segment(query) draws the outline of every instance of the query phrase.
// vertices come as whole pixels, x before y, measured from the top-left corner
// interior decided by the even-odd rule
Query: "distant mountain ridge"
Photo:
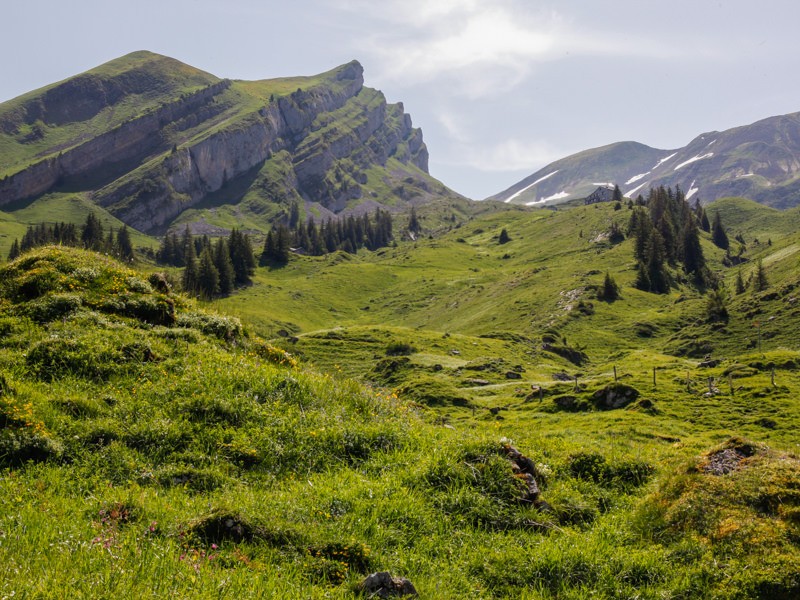
[[[192,210],[190,220],[223,221],[233,213],[244,214],[263,229],[286,212],[294,200],[304,206],[306,214],[323,218],[347,211],[366,211],[376,204],[392,206],[440,196],[459,197],[428,174],[428,154],[420,129],[414,128],[401,103],[389,105],[381,92],[364,87],[363,68],[356,60],[315,77],[297,77],[252,82],[221,79],[167,57],[143,51],[124,56],[88,72],[0,104],[0,209],[7,210],[50,192],[80,193],[132,227],[151,234],[163,231]]]
[[[698,198],[707,203],[723,197],[742,196],[776,208],[787,208],[800,204],[800,112],[764,119],[752,124],[719,132],[709,132],[698,136],[685,147],[671,150],[660,150],[635,142],[622,142],[584,151],[559,160],[541,169],[489,199],[532,206],[554,204],[587,196],[599,186],[607,184],[618,185],[625,196],[634,197],[640,193],[645,194],[649,188],[662,185],[681,188],[689,199]]]

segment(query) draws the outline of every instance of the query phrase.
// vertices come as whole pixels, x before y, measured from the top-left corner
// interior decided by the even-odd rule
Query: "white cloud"
[[[543,166],[567,155],[564,151],[554,148],[544,141],[511,139],[491,145],[483,145],[475,144],[462,147],[460,151],[456,151],[448,162],[452,165],[465,166],[478,170],[486,172],[536,171]]]

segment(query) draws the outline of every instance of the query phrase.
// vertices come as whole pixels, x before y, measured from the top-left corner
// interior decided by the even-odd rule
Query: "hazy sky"
[[[630,139],[663,149],[683,146],[699,133],[743,125],[768,116],[800,111],[800,7],[798,0],[555,0],[124,0],[3,0],[4,27],[0,42],[0,102],[83,71],[134,50],[146,49],[173,57],[221,77],[252,79],[315,74],[356,58],[365,68],[366,86],[382,89],[390,102],[401,101],[423,133],[430,152],[430,172],[459,193],[479,199],[502,190],[558,158],[588,148]]]

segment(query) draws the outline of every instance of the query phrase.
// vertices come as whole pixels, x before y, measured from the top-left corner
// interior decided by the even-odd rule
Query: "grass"
[[[435,235],[370,254],[296,257],[284,269],[258,269],[255,285],[223,301],[200,305],[172,292],[153,292],[146,277],[89,252],[48,247],[23,256],[0,271],[0,412],[3,476],[0,480],[0,589],[4,595],[140,595],[350,598],[367,572],[386,570],[410,578],[422,596],[442,598],[610,598],[629,597],[790,598],[798,593],[797,403],[799,351],[792,337],[796,234],[775,232],[772,244],[748,248],[748,259],[762,258],[772,285],[764,292],[732,295],[725,330],[704,321],[704,297],[686,286],[663,296],[632,289],[629,241],[610,246],[601,234],[626,213],[605,205],[554,212],[476,207],[472,215],[444,202],[421,210],[424,225],[442,227]],[[504,453],[508,443],[530,458],[544,505],[521,502],[525,486]],[[608,270],[621,286],[623,299],[607,304],[591,295]],[[742,342],[754,309],[765,323],[761,348],[745,348]],[[713,343],[712,364],[685,353],[699,339]],[[705,239],[706,254],[729,282],[735,273]],[[597,399],[628,389],[638,392],[620,409]],[[735,466],[720,476],[707,470],[708,464]],[[495,240],[504,226],[513,240],[501,246]],[[242,319],[205,312],[212,307]]]

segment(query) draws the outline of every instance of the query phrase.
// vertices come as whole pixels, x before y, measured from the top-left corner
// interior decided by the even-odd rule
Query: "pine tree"
[[[705,260],[697,229],[692,218],[688,215],[684,222],[682,234],[682,258],[684,266],[684,271],[688,274],[694,275],[695,280],[698,285],[704,285],[705,281]]]
[[[123,225],[123,227],[118,231],[116,243],[117,255],[123,261],[131,262],[135,259],[134,251],[129,232],[127,226]]]
[[[224,296],[228,295],[233,291],[234,287],[235,276],[232,262],[231,261],[227,241],[223,238],[218,238],[214,247],[214,263],[218,272],[219,280],[219,293]]]
[[[187,243],[185,247],[184,264],[185,265],[182,278],[182,286],[185,293],[190,294],[196,294],[198,289],[198,271],[197,258],[194,243]]]
[[[289,227],[293,229],[296,228],[300,221],[300,215],[299,206],[297,201],[292,201],[290,209]]]
[[[737,271],[737,276],[735,282],[735,295],[739,295],[745,292],[746,288],[742,275],[741,268]]]
[[[8,261],[11,261],[19,257],[21,253],[19,244],[18,239],[15,238],[10,249],[8,256]]]
[[[215,265],[210,246],[205,246],[200,256],[197,274],[197,288],[201,297],[209,299],[215,296],[220,291],[220,278],[218,269]]]
[[[615,183],[612,197],[612,201],[616,202],[621,203],[623,196],[621,191],[618,185],[617,186]]]
[[[502,245],[503,244],[508,243],[511,239],[505,228],[503,228],[500,233],[498,243]]]
[[[763,264],[761,259],[758,259],[756,267],[756,270],[753,281],[753,291],[758,292],[766,290],[769,284]]]
[[[104,238],[102,225],[93,212],[90,212],[82,229],[81,240],[84,248],[94,250],[101,250],[104,242]]]
[[[415,234],[420,232],[421,228],[417,215],[415,206],[412,206],[411,209],[408,226],[408,231]]]
[[[231,261],[234,271],[234,277],[235,285],[239,286],[251,283],[251,277],[255,269],[256,261],[248,236],[234,228],[231,232],[228,241],[228,245]]]
[[[619,297],[619,287],[607,270],[604,280],[603,285],[600,291],[600,299],[610,302],[616,301]]]
[[[715,213],[712,229],[712,241],[719,248],[727,250],[729,247],[729,240],[721,220],[720,212],[719,211]]]

